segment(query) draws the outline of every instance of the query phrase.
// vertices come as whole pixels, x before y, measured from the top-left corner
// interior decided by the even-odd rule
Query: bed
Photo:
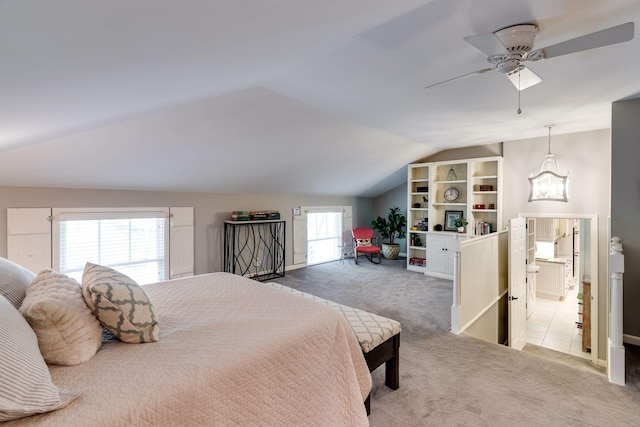
[[[358,342],[348,323],[340,313],[314,301],[238,276],[225,273],[214,273],[149,285],[143,287],[158,313],[160,327],[159,342],[129,345],[115,340],[104,343],[90,360],[75,366],[50,366],[52,380],[59,388],[79,391],[81,396],[63,409],[8,422],[2,426],[29,425],[135,426],[178,425],[304,425],[351,426],[368,425],[364,402],[371,389],[371,377]]]

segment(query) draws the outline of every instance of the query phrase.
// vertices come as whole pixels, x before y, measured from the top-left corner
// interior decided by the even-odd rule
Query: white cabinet
[[[566,261],[565,259],[556,259],[549,261],[537,260],[537,264],[540,268],[536,284],[538,297],[544,297],[562,300],[566,294],[568,287]]]
[[[544,218],[538,218],[536,225],[536,238],[538,241],[549,242],[555,242],[559,235],[560,219]]]
[[[426,250],[427,260],[427,270],[425,274],[432,276],[449,279],[453,279],[454,257],[454,241],[457,236],[449,233],[436,233],[427,233],[427,246]]]

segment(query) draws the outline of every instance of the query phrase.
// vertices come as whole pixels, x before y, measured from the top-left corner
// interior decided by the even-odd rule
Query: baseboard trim
[[[285,266],[285,272],[299,269],[303,268],[307,266],[306,264],[293,264],[295,265],[291,265]]]
[[[635,336],[627,334],[623,334],[623,342],[626,343],[638,346],[640,346],[640,337]]]

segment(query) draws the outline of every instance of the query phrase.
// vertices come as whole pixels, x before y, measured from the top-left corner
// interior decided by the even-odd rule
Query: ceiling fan
[[[538,26],[531,24],[521,24],[510,26],[489,34],[465,37],[466,41],[487,55],[487,61],[493,66],[426,86],[425,89],[463,78],[484,73],[495,70],[507,76],[516,88],[520,91],[539,83],[543,80],[523,64],[528,61],[534,62],[555,57],[628,41],[634,38],[634,22],[623,24],[572,39],[540,49],[533,50],[535,38],[538,32]]]

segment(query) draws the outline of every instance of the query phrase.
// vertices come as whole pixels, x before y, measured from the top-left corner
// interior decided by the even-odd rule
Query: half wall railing
[[[623,288],[624,258],[622,244],[622,240],[618,237],[611,238],[611,245],[609,259],[610,281],[610,331],[608,343],[608,377],[610,382],[620,385],[625,385],[625,349],[623,343]]]

